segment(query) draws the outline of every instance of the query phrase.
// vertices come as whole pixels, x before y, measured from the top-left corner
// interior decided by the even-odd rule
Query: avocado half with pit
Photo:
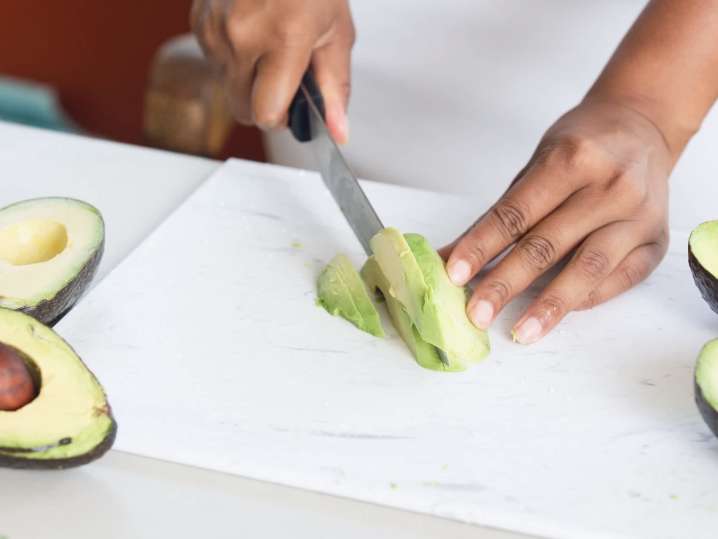
[[[705,422],[715,435],[718,436],[718,338],[708,342],[702,349],[697,360],[695,372],[695,400],[699,410]]]
[[[115,438],[117,426],[103,388],[69,345],[51,329],[26,314],[0,308],[0,409],[0,466],[16,468],[65,468],[84,464],[102,456],[111,446]]]
[[[104,222],[100,213],[96,208],[82,201],[66,198],[38,198],[17,203],[0,209],[0,307],[24,312],[46,324],[53,325],[72,307],[85,291],[94,276],[103,253],[105,232]]]

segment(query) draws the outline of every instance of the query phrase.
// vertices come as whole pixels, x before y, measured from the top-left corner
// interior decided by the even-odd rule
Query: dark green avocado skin
[[[694,380],[695,401],[700,412],[705,422],[717,438],[718,436],[718,413],[704,397],[701,389],[696,380]]]
[[[0,454],[0,468],[22,469],[35,470],[59,470],[81,466],[89,463],[102,457],[112,446],[115,440],[117,431],[117,422],[112,417],[112,425],[110,430],[104,440],[91,451],[85,454],[76,457],[65,459],[38,459],[10,456],[6,454]]]
[[[703,298],[713,311],[718,314],[718,280],[703,267],[693,253],[689,245],[688,254],[689,265],[692,272],[695,283],[697,287],[700,291]]]
[[[52,298],[41,302],[37,306],[18,309],[22,312],[31,316],[49,327],[53,327],[66,313],[70,311],[75,304],[85,292],[88,288],[96,273],[104,251],[104,238],[102,242],[98,247],[94,254],[88,261],[78,275]]]

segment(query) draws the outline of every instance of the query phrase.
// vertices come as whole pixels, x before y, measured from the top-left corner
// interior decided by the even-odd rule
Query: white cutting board
[[[673,247],[662,266],[645,284],[606,306],[568,318],[551,336],[530,348],[510,343],[507,333],[525,299],[507,310],[492,329],[493,354],[482,364],[462,374],[437,373],[418,368],[392,330],[386,340],[372,338],[314,305],[314,279],[324,263],[341,250],[361,264],[361,250],[317,175],[270,166],[229,161],[88,296],[58,327],[93,369],[107,389],[120,426],[116,447],[125,451],[437,515],[555,538],[714,538],[718,529],[718,445],[700,420],[692,400],[692,366],[701,344],[718,333],[718,320],[702,302],[687,269],[684,234],[674,233]],[[451,238],[483,209],[467,199],[375,184],[365,185],[385,223],[425,234],[437,245]]]

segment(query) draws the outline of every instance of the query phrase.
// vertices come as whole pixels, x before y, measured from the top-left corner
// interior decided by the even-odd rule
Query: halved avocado
[[[26,363],[39,389],[36,398],[14,411],[0,411],[0,466],[16,468],[65,468],[84,464],[100,457],[110,448],[115,438],[117,427],[103,388],[69,345],[51,329],[29,316],[17,311],[0,309],[0,342],[7,349],[15,350]]]
[[[689,265],[693,274],[694,280],[704,299],[713,311],[718,313],[718,220],[703,223],[694,229],[689,238]]]
[[[66,198],[40,198],[20,202],[0,209],[0,307],[24,312],[46,324],[53,325],[67,312],[84,293],[95,274],[103,253],[105,232],[104,222],[100,213],[96,208],[82,201]]]
[[[695,372],[695,399],[699,410],[705,422],[715,435],[718,436],[718,338],[708,342],[702,349],[697,360]]]
[[[318,303],[331,314],[341,316],[362,330],[378,337],[383,337],[384,333],[379,314],[372,302],[364,282],[348,258],[340,254],[335,257],[320,274],[318,280]]]

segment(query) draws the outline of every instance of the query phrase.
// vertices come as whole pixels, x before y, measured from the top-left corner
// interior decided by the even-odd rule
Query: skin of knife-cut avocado
[[[688,254],[689,266],[692,272],[695,283],[705,301],[714,312],[718,313],[718,220],[702,223],[691,232],[688,243]]]
[[[101,214],[96,208],[82,201],[66,198],[53,197],[22,201],[0,209],[0,307],[21,311],[48,325],[53,325],[70,310],[87,289],[97,270],[104,250],[105,228]]]
[[[35,469],[60,469],[82,465],[101,457],[112,445],[116,435],[117,426],[103,388],[70,346],[50,328],[22,312],[0,308],[0,341],[4,355],[22,358],[33,378],[36,388],[36,397],[18,408],[11,410],[0,410],[0,467]],[[14,388],[6,384],[14,384],[16,378],[7,380],[0,379],[0,392],[12,392]]]
[[[699,354],[697,359],[694,378],[695,400],[699,410],[705,422],[712,431],[714,435],[718,437],[718,338],[710,341],[704,346]]]
[[[343,317],[360,329],[377,337],[385,337],[379,313],[374,305],[364,282],[346,255],[339,254],[324,269],[320,274],[317,282],[318,302],[330,314]]]
[[[466,293],[464,289],[453,284],[447,275],[443,260],[423,236],[416,234],[402,235],[396,228],[386,228],[372,238],[371,245],[375,260],[388,285],[387,304],[391,297],[400,304],[420,337],[423,341],[443,351],[448,361],[448,366],[442,364],[441,370],[461,371],[482,360],[489,354],[490,347],[487,333],[472,324],[466,315]],[[404,322],[392,319],[401,334]],[[403,328],[403,335],[408,333]]]

